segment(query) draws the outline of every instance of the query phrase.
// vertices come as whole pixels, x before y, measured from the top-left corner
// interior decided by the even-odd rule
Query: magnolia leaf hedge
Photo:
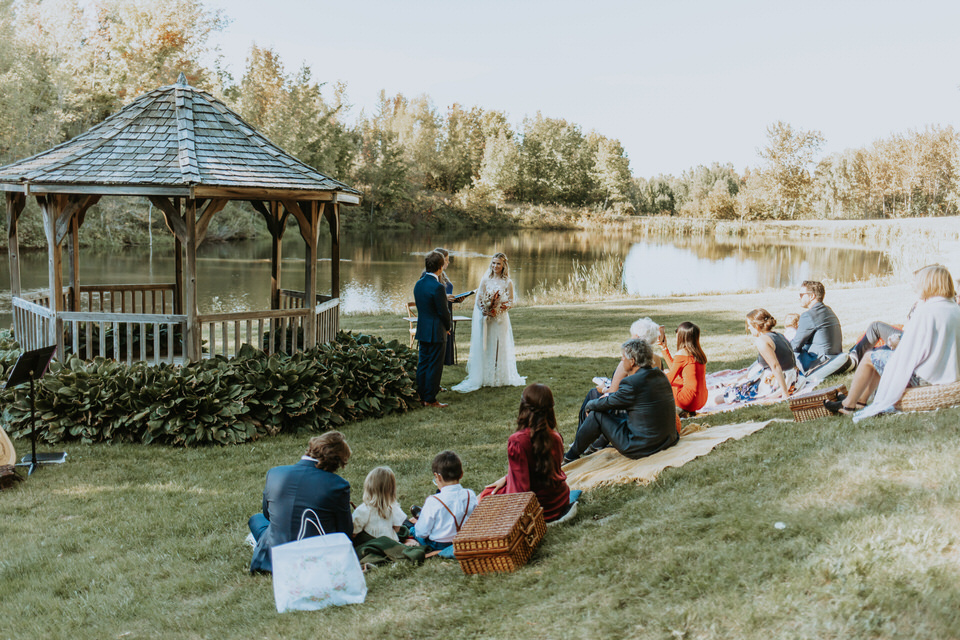
[[[141,362],[128,365],[102,358],[86,361],[72,357],[64,363],[53,363],[48,373],[37,384],[36,412],[41,425],[40,437],[49,442],[152,442],[183,446],[240,443],[283,432],[320,431],[334,428],[346,422],[404,411],[418,403],[415,387],[416,352],[397,341],[386,343],[378,337],[340,332],[334,341],[294,355],[267,354],[247,344],[234,359],[220,356],[183,366],[151,365]],[[31,429],[28,385],[0,392],[5,427],[14,437],[28,437]],[[0,364],[8,374],[18,352],[5,350],[4,335],[0,333]]]

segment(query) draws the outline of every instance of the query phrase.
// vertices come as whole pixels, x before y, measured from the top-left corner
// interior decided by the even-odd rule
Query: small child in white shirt
[[[406,517],[397,500],[395,475],[389,467],[381,466],[372,470],[366,477],[363,488],[363,503],[355,509],[353,514],[354,536],[363,531],[374,537],[387,537],[399,542],[398,532]]]
[[[432,470],[434,474],[434,482],[440,491],[428,497],[425,501],[418,518],[410,520],[416,522],[412,533],[419,543],[433,550],[442,550],[451,546],[453,539],[478,504],[476,494],[472,490],[463,488],[460,484],[463,472],[461,459],[452,451],[444,451],[437,455],[432,462]]]

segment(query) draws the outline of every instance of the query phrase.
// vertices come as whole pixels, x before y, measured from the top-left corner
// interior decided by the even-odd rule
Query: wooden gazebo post
[[[8,216],[8,253],[12,296],[21,297],[21,284],[19,262],[18,220],[25,207],[26,199],[24,193],[6,192],[5,197]]]
[[[335,298],[339,298],[340,266],[339,205],[337,194],[334,192],[332,201],[329,207],[327,207],[327,219],[330,227],[331,237],[331,297]]]

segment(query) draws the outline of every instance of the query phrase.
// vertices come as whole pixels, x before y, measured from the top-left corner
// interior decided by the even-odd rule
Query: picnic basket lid
[[[462,542],[468,540],[493,540],[506,538],[517,525],[520,518],[528,509],[531,501],[535,502],[535,511],[539,506],[534,492],[515,493],[517,494],[492,495],[485,498],[470,516],[455,538],[455,542]]]
[[[12,442],[3,428],[0,428],[0,465],[12,465],[16,464],[16,453]]]

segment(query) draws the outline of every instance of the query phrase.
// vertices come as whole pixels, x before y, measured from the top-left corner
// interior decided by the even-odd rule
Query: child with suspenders
[[[411,532],[420,543],[432,550],[443,550],[452,545],[453,538],[476,507],[478,502],[474,491],[461,487],[460,482],[463,475],[462,463],[458,455],[452,451],[444,451],[437,455],[432,463],[435,484],[439,488],[439,492],[428,497],[425,501],[418,517],[410,520],[416,524]]]

